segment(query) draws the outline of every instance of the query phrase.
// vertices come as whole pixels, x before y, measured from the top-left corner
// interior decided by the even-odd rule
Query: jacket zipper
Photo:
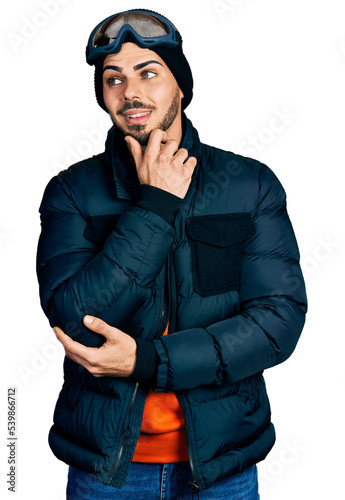
[[[176,316],[176,299],[175,301],[176,294],[175,279],[175,275],[173,257],[173,250],[175,243],[175,236],[174,238],[173,245],[170,247],[168,257],[168,292],[169,308],[169,323],[168,334],[175,330]]]
[[[185,397],[182,391],[177,391],[176,394],[182,406],[184,411],[185,423],[185,429],[187,448],[192,477],[192,481],[188,483],[191,488],[193,493],[199,493],[200,489],[198,485],[198,477],[195,465],[194,456],[192,448],[192,442],[190,429],[187,412],[186,410]]]
[[[162,294],[160,302],[160,308],[155,328],[151,335],[149,336],[149,340],[152,340],[159,337],[162,330],[162,326],[163,324],[165,328],[165,325],[166,321],[165,321],[167,313],[166,300],[166,293],[165,289],[166,285],[167,263],[168,262],[165,262],[164,267],[162,287]],[[169,252],[170,254],[170,249]]]
[[[136,382],[131,396],[130,402],[129,402],[126,414],[124,418],[123,430],[121,434],[121,444],[113,469],[111,476],[107,484],[111,483],[120,465],[121,460],[127,435],[127,431],[126,429],[128,421],[132,411],[138,390],[139,386],[139,382]]]
[[[173,249],[175,245],[175,236],[174,238],[173,244],[169,251],[168,264],[169,262],[168,273],[169,296],[170,308],[170,320],[168,333],[173,332],[175,328],[176,318],[176,297],[175,278],[175,274],[173,256]],[[189,482],[194,496],[195,493],[199,493],[200,489],[197,483],[197,475],[196,470],[194,464],[194,459],[192,451],[190,428],[187,424],[188,416],[186,419],[186,413],[185,409],[186,403],[184,408],[182,401],[185,402],[185,397],[182,392],[176,391],[176,394],[183,408],[185,417],[185,421],[186,439],[189,459],[192,476],[193,480]]]
[[[124,449],[127,433],[126,428],[132,412],[137,394],[139,386],[139,382],[136,382],[134,387],[125,417],[124,416],[123,430],[121,434],[121,444],[113,469],[111,476],[107,484],[111,483],[120,465]],[[167,265],[165,262],[164,267],[162,289],[162,295],[160,303],[160,310],[158,316],[158,320],[155,328],[153,332],[150,336],[150,339],[160,336],[156,334],[161,332],[162,324],[166,324],[164,320],[166,316],[166,296],[165,292],[166,280],[166,269]]]

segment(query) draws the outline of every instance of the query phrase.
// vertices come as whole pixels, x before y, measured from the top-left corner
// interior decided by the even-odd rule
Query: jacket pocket
[[[255,231],[253,222],[249,213],[233,213],[216,215],[194,216],[186,219],[186,227],[191,249],[193,284],[194,291],[203,297],[239,289],[240,273],[240,264],[241,250],[244,242],[253,235]]]
[[[117,223],[122,214],[108,214],[110,215],[92,216],[87,217],[87,223],[84,232],[84,237],[90,241],[95,242],[102,247],[106,240],[110,235]]]

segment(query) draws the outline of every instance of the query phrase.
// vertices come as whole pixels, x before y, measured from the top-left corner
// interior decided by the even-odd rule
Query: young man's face
[[[162,59],[154,52],[148,49],[143,49],[131,42],[123,44],[119,53],[107,55],[103,65],[103,91],[104,101],[114,124],[122,130],[125,135],[129,134],[138,140],[141,145],[146,145],[152,129],[159,128],[167,132],[169,138],[176,138],[181,130],[181,101],[183,94],[170,70]]]

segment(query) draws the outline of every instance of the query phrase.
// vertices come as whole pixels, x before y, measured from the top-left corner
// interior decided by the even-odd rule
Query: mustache
[[[140,101],[135,101],[129,102],[130,101],[126,102],[122,108],[118,110],[116,114],[118,115],[122,114],[127,111],[131,109],[141,109],[154,110],[156,109],[154,106],[146,105]]]

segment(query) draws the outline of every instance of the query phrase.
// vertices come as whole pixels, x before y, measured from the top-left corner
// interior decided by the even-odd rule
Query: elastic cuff
[[[137,346],[137,358],[135,368],[133,374],[127,379],[139,382],[146,382],[151,384],[155,383],[157,377],[157,373],[159,361],[159,358],[155,348],[153,342],[139,339],[135,339]]]
[[[153,212],[163,218],[168,224],[173,225],[174,220],[179,209],[181,202],[184,200],[166,191],[150,185],[143,184],[137,187],[137,201],[136,205],[142,208]]]

